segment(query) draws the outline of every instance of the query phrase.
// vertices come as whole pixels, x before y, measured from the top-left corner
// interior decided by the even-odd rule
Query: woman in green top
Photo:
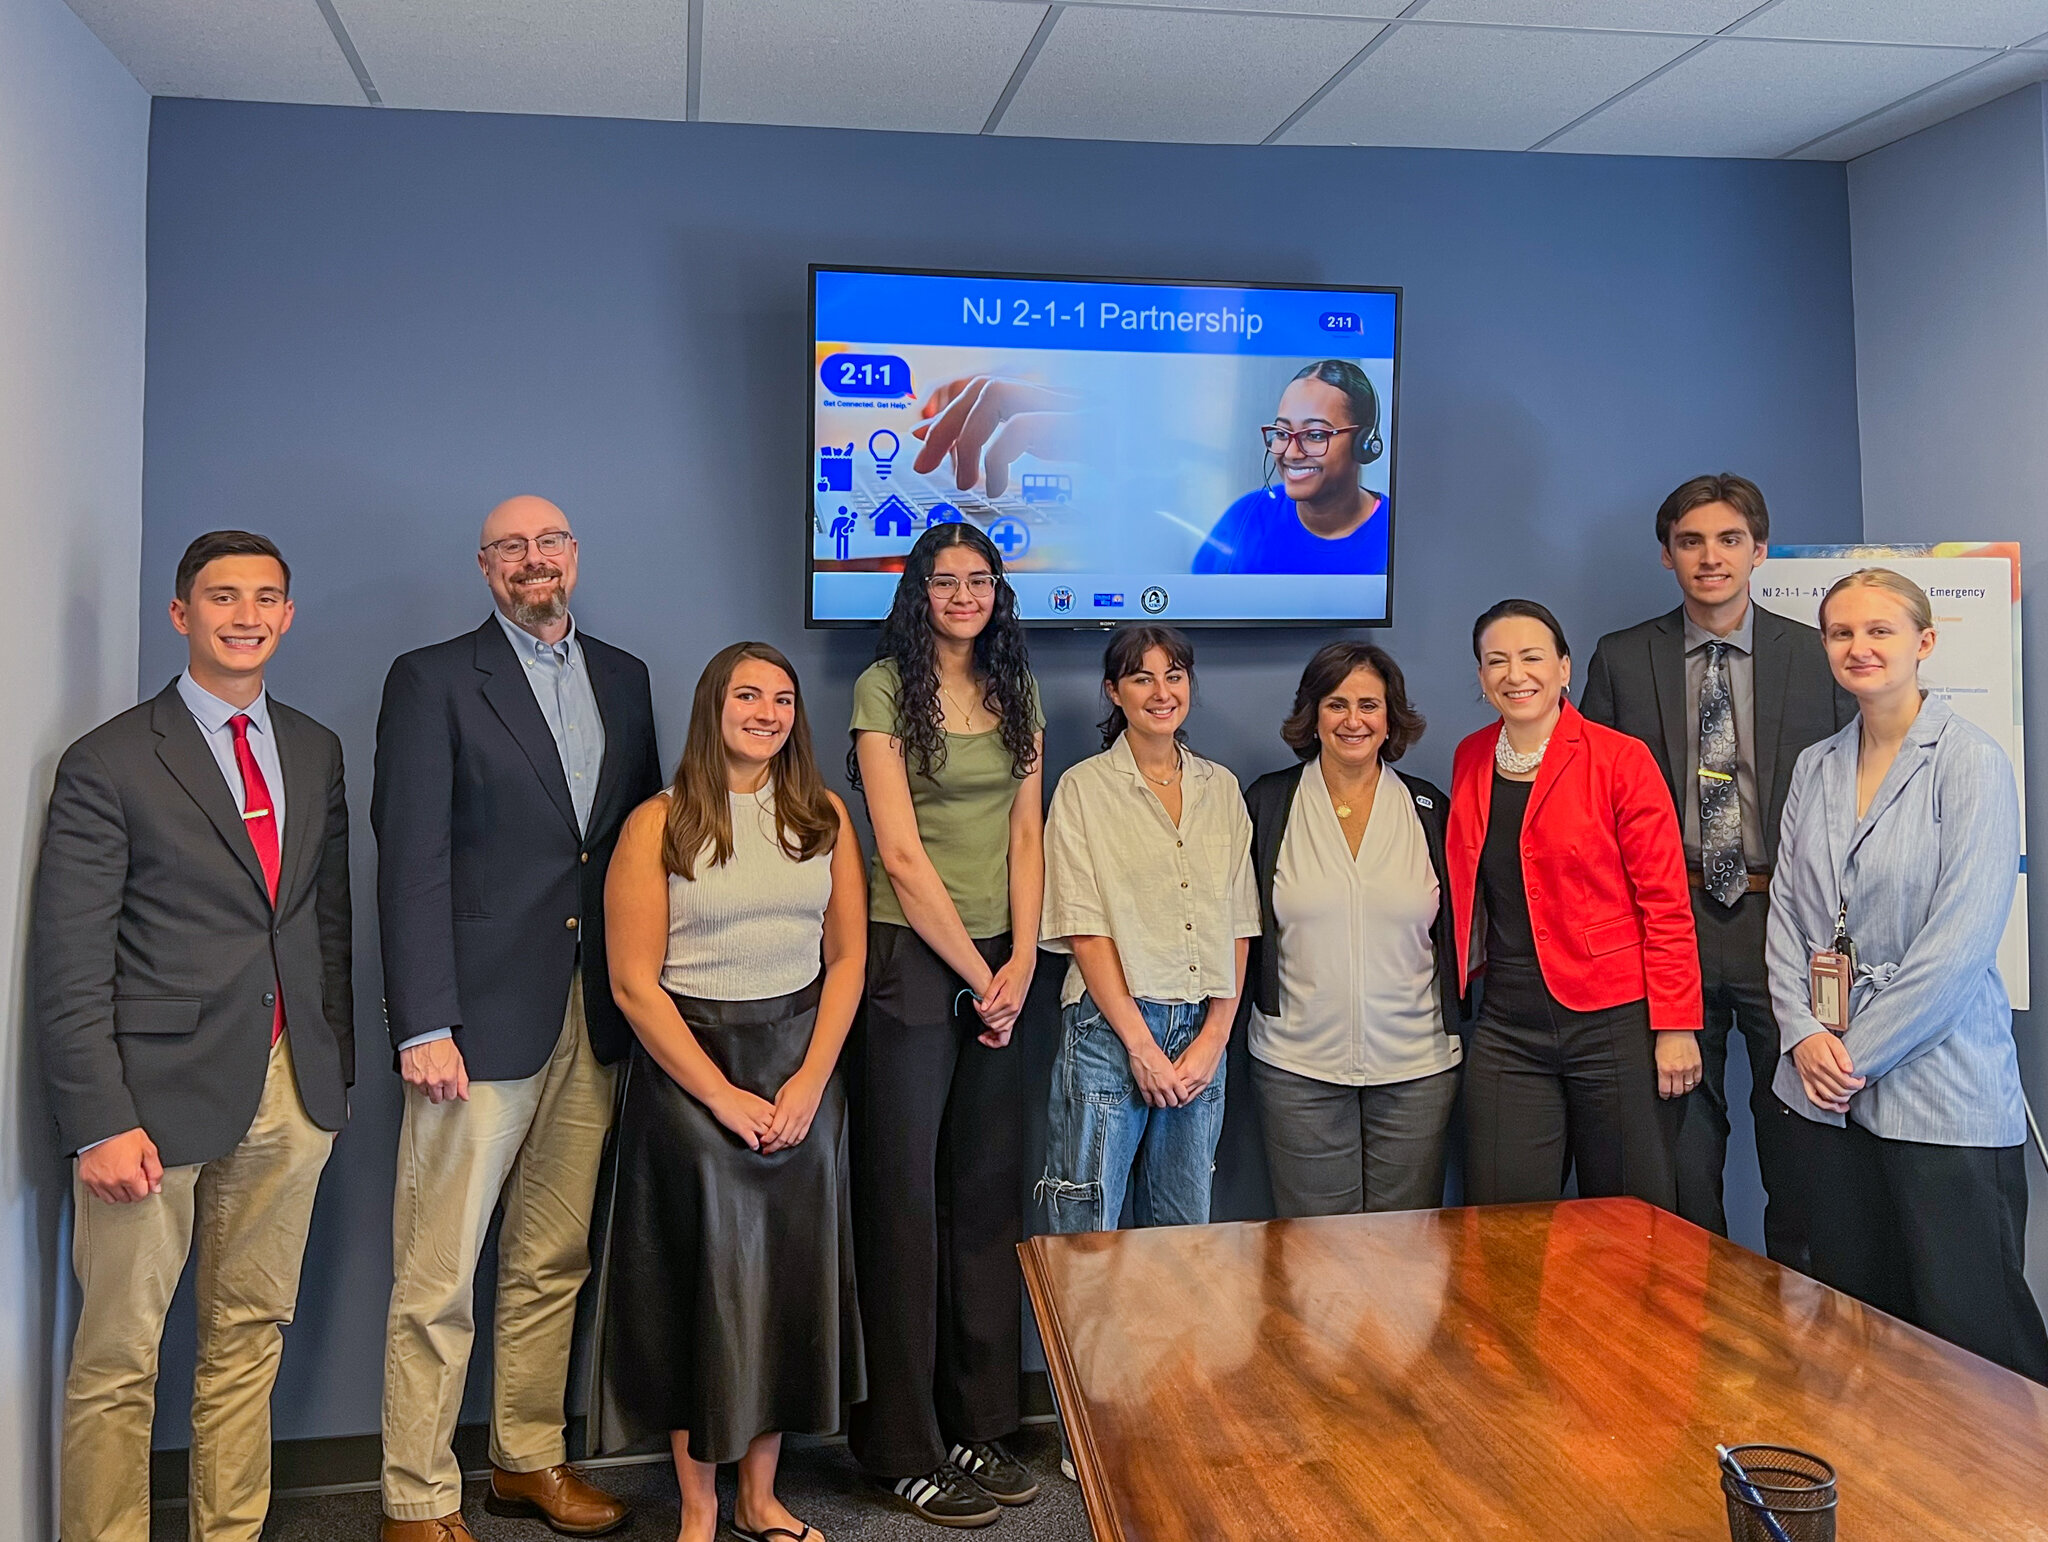
[[[958,522],[929,528],[910,552],[873,664],[855,683],[852,757],[878,845],[871,876],[867,1019],[855,1153],[856,1253],[869,1365],[869,1399],[855,1409],[849,1434],[856,1459],[905,1506],[937,1524],[977,1526],[1036,1496],[1036,1480],[998,1443],[1021,1423],[1018,1401],[1023,1094],[1021,1062],[1009,1039],[1034,971],[1042,885],[1041,710],[1002,557],[979,528]]]

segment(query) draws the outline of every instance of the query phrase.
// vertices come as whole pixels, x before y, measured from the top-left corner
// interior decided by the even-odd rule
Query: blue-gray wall
[[[1406,286],[1393,648],[1434,727],[1408,764],[1442,780],[1457,736],[1480,723],[1467,639],[1472,615],[1508,592],[1547,600],[1587,656],[1598,633],[1676,604],[1649,526],[1660,496],[1702,469],[1741,468],[1768,489],[1782,540],[1843,542],[1861,534],[1847,205],[1840,166],[1409,151],[1151,146],[158,101],[152,139],[142,687],[155,690],[183,656],[160,613],[177,551],[200,530],[234,524],[274,533],[294,562],[298,619],[273,675],[276,692],[342,733],[353,779],[363,1082],[327,1178],[276,1403],[280,1439],[375,1429],[398,1088],[381,1055],[367,779],[378,690],[392,655],[475,624],[487,610],[472,554],[480,515],[505,494],[540,491],[571,512],[583,543],[579,618],[651,663],[666,755],[678,749],[690,685],[713,649],[746,634],[775,640],[795,657],[828,745],[872,644],[868,634],[801,630],[806,263],[820,261]],[[1317,633],[1259,630],[1203,636],[1195,740],[1247,779],[1288,759],[1274,732]],[[1093,750],[1099,637],[1037,634],[1054,770]],[[1264,1183],[1241,1100],[1223,1157],[1222,1214],[1257,1213]],[[167,1342],[158,1439],[183,1444],[186,1332]],[[1743,1228],[1755,1240],[1754,1178],[1738,1177]]]
[[[2048,720],[2048,660],[2041,652],[2044,621],[2038,598],[2048,577],[2048,278],[2048,87],[2033,85],[1863,157],[1848,166],[1866,538],[1879,542],[2016,539],[2021,542],[2025,717],[2032,726]],[[2048,1054],[2042,1005],[2014,1016],[2023,1077],[2036,1111],[2048,1109]],[[2030,1271],[2038,1296],[2048,1292],[2048,1177],[2031,1157]],[[2037,742],[2025,777],[2029,852],[2048,850],[2048,754]],[[2048,958],[2048,895],[2030,896],[2030,958]]]

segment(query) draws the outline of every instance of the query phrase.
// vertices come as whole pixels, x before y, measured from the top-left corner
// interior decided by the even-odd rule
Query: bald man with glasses
[[[540,497],[514,497],[490,512],[477,555],[496,610],[476,631],[399,657],[387,677],[378,725],[372,819],[379,850],[378,903],[388,1022],[405,1087],[394,1211],[394,1282],[388,1323],[383,1406],[383,1542],[470,1542],[452,1443],[472,1344],[474,1277],[493,1211],[501,1204],[488,1509],[538,1517],[560,1534],[594,1537],[624,1525],[630,1512],[567,1466],[564,1407],[576,1296],[590,1269],[589,1232],[600,1158],[612,1111],[613,1069],[632,1041],[609,988],[602,927],[604,874],[625,815],[660,787],[648,673],[641,660],[581,632],[568,611],[577,576],[578,544],[561,509]]]

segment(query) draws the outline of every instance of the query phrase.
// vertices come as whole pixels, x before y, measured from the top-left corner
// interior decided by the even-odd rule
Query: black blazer
[[[1273,905],[1275,875],[1282,841],[1304,768],[1299,764],[1258,778],[1244,794],[1253,826],[1252,857],[1259,896],[1262,932],[1253,942],[1247,977],[1253,982],[1253,1002],[1261,1013],[1275,1018],[1281,1009],[1278,934]],[[1431,932],[1436,958],[1436,976],[1445,1032],[1456,1033],[1462,1010],[1445,843],[1449,798],[1433,784],[1388,766],[1383,769],[1394,778],[1391,785],[1382,777],[1381,788],[1400,787],[1412,800],[1422,824],[1440,891],[1439,911]]]
[[[1798,753],[1846,725],[1857,714],[1854,700],[1834,682],[1818,630],[1756,605],[1752,640],[1754,673],[1755,767],[1766,865],[1775,866],[1780,824]],[[1578,706],[1588,719],[1639,738],[1650,747],[1678,807],[1686,772],[1688,724],[1684,646],[1684,613],[1683,607],[1599,639]]]
[[[642,661],[581,631],[578,635],[605,733],[605,752],[586,834],[580,835],[557,747],[516,656],[494,615],[473,633],[400,656],[387,675],[377,729],[372,819],[379,850],[378,903],[387,1021],[393,1044],[451,1027],[472,1080],[518,1080],[540,1071],[559,1039],[573,973],[580,962],[589,1041],[604,1064],[624,1056],[632,1033],[611,995],[604,945],[603,886],[609,860],[626,815],[661,786],[648,673]]]
[[[42,1063],[65,1153],[141,1126],[167,1167],[208,1162],[233,1150],[253,1123],[265,1085],[276,991],[282,985],[291,1058],[306,1111],[321,1128],[338,1131],[346,1121],[354,1064],[347,814],[341,741],[327,728],[272,698],[268,707],[284,782],[285,820],[278,898],[274,906],[240,807],[174,682],[162,693],[103,724],[70,746],[59,762],[30,910],[35,1012]]]

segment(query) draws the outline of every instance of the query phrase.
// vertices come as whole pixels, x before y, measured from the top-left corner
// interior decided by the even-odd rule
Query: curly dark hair
[[[996,582],[991,617],[973,643],[972,666],[983,683],[982,703],[999,717],[1001,740],[1010,758],[1013,777],[1027,777],[1037,764],[1034,692],[1024,631],[1018,618],[1015,593],[1006,578],[1002,556],[983,531],[965,521],[928,527],[911,549],[878,640],[876,659],[895,662],[899,678],[894,735],[903,745],[907,768],[915,775],[934,777],[946,762],[944,711],[939,699],[937,657],[927,587],[942,549],[966,545],[985,561]],[[857,756],[848,752],[849,779],[858,786]]]
[[[1383,765],[1395,762],[1422,736],[1426,726],[1424,717],[1410,705],[1402,669],[1384,649],[1369,643],[1342,641],[1326,645],[1313,656],[1302,673],[1291,712],[1280,729],[1283,740],[1301,761],[1316,758],[1321,748],[1318,725],[1321,702],[1359,668],[1369,669],[1381,678],[1389,729],[1378,756]]]

